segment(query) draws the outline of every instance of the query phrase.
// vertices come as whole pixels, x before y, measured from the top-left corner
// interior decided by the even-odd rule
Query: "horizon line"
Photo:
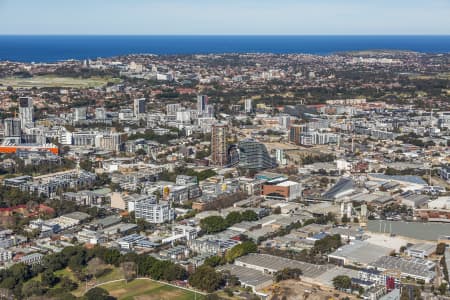
[[[230,33],[222,34],[177,34],[132,34],[134,33],[126,34],[118,34],[110,33],[112,34],[96,33],[70,33],[66,34],[62,33],[44,33],[40,34],[30,33],[0,33],[0,36],[143,36],[156,36],[189,37],[197,37],[201,36],[208,37],[214,37],[218,36],[231,37],[241,36],[246,37],[250,36],[273,37],[300,37],[315,36],[336,37],[353,36],[357,37],[370,36],[378,37],[383,36],[415,36],[428,37],[426,36],[434,37],[450,37],[450,33],[444,34],[431,34],[409,33],[395,33],[381,34],[377,33],[363,34],[331,34],[327,33],[315,34],[257,34],[259,33],[251,34],[253,33],[237,34]]]

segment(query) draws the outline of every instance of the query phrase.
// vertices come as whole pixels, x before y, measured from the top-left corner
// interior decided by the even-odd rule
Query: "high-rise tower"
[[[10,137],[20,137],[21,135],[21,123],[20,119],[16,118],[8,118],[4,119],[4,129],[5,131],[4,136],[9,138]]]
[[[20,97],[19,100],[19,116],[21,123],[21,127],[22,129],[26,127],[28,125],[33,124],[33,101],[31,97]]]
[[[227,158],[227,130],[228,128],[226,124],[219,123],[212,126],[211,141],[211,156],[213,164],[219,166],[224,166],[228,163]]]
[[[208,102],[208,97],[205,95],[198,95],[197,98],[197,110],[199,115],[203,114],[206,111]]]
[[[134,116],[137,117],[141,114],[144,114],[146,111],[145,104],[146,106],[146,99],[144,98],[140,98],[138,99],[134,99],[133,112],[134,110]]]

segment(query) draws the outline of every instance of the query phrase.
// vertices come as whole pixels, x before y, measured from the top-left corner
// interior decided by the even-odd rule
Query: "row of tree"
[[[167,181],[176,181],[176,177],[179,175],[186,175],[196,177],[198,181],[202,181],[218,174],[214,170],[208,169],[198,172],[193,169],[182,167],[178,167],[173,171],[175,172],[168,172],[166,171],[162,173],[159,177],[160,180]]]
[[[133,134],[128,137],[128,140],[134,140],[139,139],[152,140],[157,142],[161,144],[168,144],[170,140],[178,138],[178,133],[172,132],[168,132],[170,133],[160,135],[155,133],[154,132],[153,130],[149,129],[143,133],[139,133]]]
[[[170,261],[159,260],[150,255],[132,253],[122,254],[117,250],[98,246],[91,249],[86,249],[80,246],[65,247],[61,252],[45,256],[40,264],[30,266],[22,263],[16,264],[8,269],[0,270],[0,289],[10,291],[19,299],[32,296],[56,297],[60,299],[75,299],[70,292],[78,287],[78,283],[65,276],[57,277],[54,272],[67,268],[71,270],[78,281],[87,281],[104,275],[111,271],[110,265],[121,268],[126,280],[130,280],[138,276],[146,276],[155,280],[172,281],[189,279],[189,283],[194,287],[208,292],[212,292],[222,286],[225,282],[225,275],[217,272],[210,264],[206,264],[190,274],[181,266]],[[245,242],[232,248],[226,260],[230,261],[241,255],[256,251],[256,245],[250,242]],[[103,292],[97,290],[91,293],[97,296]]]
[[[339,290],[347,291],[350,290],[351,292],[356,291],[358,291],[360,295],[364,292],[364,288],[358,284],[352,282],[351,278],[345,275],[340,275],[335,277],[334,277],[332,281],[335,288]]]
[[[231,212],[224,218],[220,216],[210,216],[205,218],[200,221],[200,227],[205,233],[210,234],[220,232],[237,223],[244,221],[254,221],[258,220],[258,215],[252,210],[247,210],[241,213],[239,212]]]

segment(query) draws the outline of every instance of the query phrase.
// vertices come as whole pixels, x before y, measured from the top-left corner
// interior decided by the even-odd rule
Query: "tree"
[[[77,252],[75,255],[71,256],[68,262],[68,266],[72,271],[77,272],[81,271],[86,262],[85,257],[85,253],[83,252]]]
[[[233,297],[234,294],[232,289],[227,287],[222,290],[227,294],[228,297]]]
[[[134,262],[130,261],[126,261],[126,262],[121,263],[121,267],[123,271],[124,276],[126,281],[129,281],[135,278],[136,276],[136,266]]]
[[[212,267],[215,267],[224,263],[222,257],[218,256],[213,256],[206,258],[204,262],[205,265],[208,265]]]
[[[200,221],[200,228],[208,234],[215,233],[225,230],[228,226],[227,221],[223,218],[220,216],[210,216],[205,218]]]
[[[88,300],[112,300],[117,298],[110,296],[109,297],[109,293],[106,290],[99,287],[95,287],[86,292],[85,297]]]
[[[251,253],[257,252],[257,246],[254,242],[250,241],[247,241],[242,243],[235,246],[226,252],[226,253],[225,257],[227,262],[232,262],[237,258],[245,255]]]
[[[240,213],[236,211],[232,211],[227,215],[225,219],[226,219],[227,224],[230,226],[237,223],[241,222],[243,219],[241,213]]]
[[[443,282],[445,283],[441,283],[438,289],[441,295],[445,295],[448,289],[447,287],[447,283]]]
[[[189,284],[194,287],[199,289],[210,293],[213,292],[222,286],[223,282],[223,279],[221,274],[215,271],[215,269],[211,267],[206,265],[201,265],[189,278]]]
[[[0,289],[4,289],[13,290],[17,283],[17,281],[12,277],[5,277],[0,284]]]
[[[340,275],[335,277],[334,277],[332,281],[335,288],[339,290],[345,290],[350,289],[352,284],[351,281],[350,277],[344,275]]]
[[[9,270],[13,278],[16,282],[23,281],[25,281],[31,278],[32,274],[31,273],[30,266],[23,263],[19,263],[12,266]]]
[[[45,294],[46,290],[46,288],[39,282],[34,280],[30,280],[26,282],[25,282],[22,287],[22,295],[26,297],[29,297],[34,295],[39,296]]]
[[[443,272],[444,278],[448,283],[449,279],[448,270],[447,265],[445,259],[445,257],[443,256],[441,257],[441,261],[440,263],[443,268]]]
[[[223,279],[227,286],[232,286],[232,287],[241,285],[240,284],[240,282],[237,276],[233,275],[232,275],[230,271],[226,270],[221,272],[222,276]]]
[[[258,220],[258,215],[252,210],[247,210],[242,213],[242,219],[246,221],[254,221]]]
[[[437,243],[436,250],[437,251],[435,251],[437,255],[443,255],[445,253],[446,245],[445,243],[439,243],[438,245]]]
[[[52,287],[57,283],[59,279],[55,276],[53,272],[49,270],[46,270],[46,271],[42,273],[41,280],[42,284],[46,285],[44,286]]]
[[[79,165],[81,166],[79,167],[87,171],[92,171],[93,167],[93,165],[91,161],[86,159],[81,161],[80,161]]]
[[[158,280],[159,280],[163,279],[164,269],[166,268],[167,264],[167,262],[166,261],[162,261],[158,260],[154,262],[150,269],[150,275],[153,279]]]
[[[65,276],[61,278],[61,286],[64,290],[69,291],[70,291],[74,290],[78,288],[78,284],[76,282]]]
[[[205,300],[221,300],[221,298],[216,294],[208,294],[205,296]]]
[[[95,277],[96,277],[99,272],[106,268],[106,267],[103,261],[99,257],[95,257],[89,261],[86,269],[89,274]]]
[[[281,280],[295,279],[299,279],[302,274],[303,274],[301,269],[297,268],[283,268],[285,269],[276,272],[274,276],[275,281],[278,282],[283,281]]]
[[[173,263],[174,262],[156,260],[152,265],[150,269],[150,275],[153,279],[158,280],[165,280],[169,281],[185,279],[188,276],[184,269],[180,266]]]
[[[157,261],[154,257],[146,255],[139,255],[137,259],[137,263],[138,265],[137,270],[138,274],[136,275],[150,275],[150,271],[153,264]]]
[[[188,275],[187,271],[181,266],[177,264],[172,263],[168,265],[168,267],[164,270],[163,275],[163,279],[170,282],[170,281],[179,280],[183,280],[187,279]]]
[[[331,236],[327,236],[322,239],[315,241],[314,246],[311,250],[311,253],[315,254],[317,253],[324,254],[322,253],[327,253],[334,250],[338,248],[342,245],[341,238],[339,234],[338,234]]]
[[[104,257],[100,256],[105,263],[110,264],[117,266],[119,265],[120,255],[121,257],[120,251],[116,249],[106,249],[102,248],[104,249],[103,256]]]

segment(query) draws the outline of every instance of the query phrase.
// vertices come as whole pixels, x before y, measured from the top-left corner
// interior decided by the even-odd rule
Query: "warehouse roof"
[[[382,270],[399,270],[402,274],[426,278],[434,278],[435,272],[429,270],[435,266],[433,262],[420,259],[405,259],[397,257],[387,256],[383,256],[371,264],[371,266]]]
[[[332,253],[328,256],[333,257],[344,258],[350,262],[357,263],[368,264],[381,257],[389,254],[393,249],[381,246],[376,245],[365,241],[355,241],[351,243],[343,246]]]
[[[259,271],[245,267],[234,265],[225,265],[218,268],[219,271],[229,271],[233,275],[237,277],[242,284],[256,287],[263,285],[269,285],[273,283],[273,277],[265,274]]]
[[[387,175],[379,173],[370,173],[369,176],[375,180],[396,181],[412,184],[424,185],[428,185],[427,184],[421,177],[412,175]]]
[[[328,199],[334,199],[340,196],[341,195],[351,193],[355,188],[353,180],[350,178],[346,178],[342,177],[336,184],[323,194],[323,198]]]
[[[314,278],[322,274],[328,270],[331,266],[321,265],[317,265],[299,261],[276,256],[265,254],[261,254],[253,253],[236,259],[236,263],[244,264],[251,269],[251,265],[264,268],[274,272],[281,270],[285,268],[298,268],[302,270],[303,276],[307,277]]]

